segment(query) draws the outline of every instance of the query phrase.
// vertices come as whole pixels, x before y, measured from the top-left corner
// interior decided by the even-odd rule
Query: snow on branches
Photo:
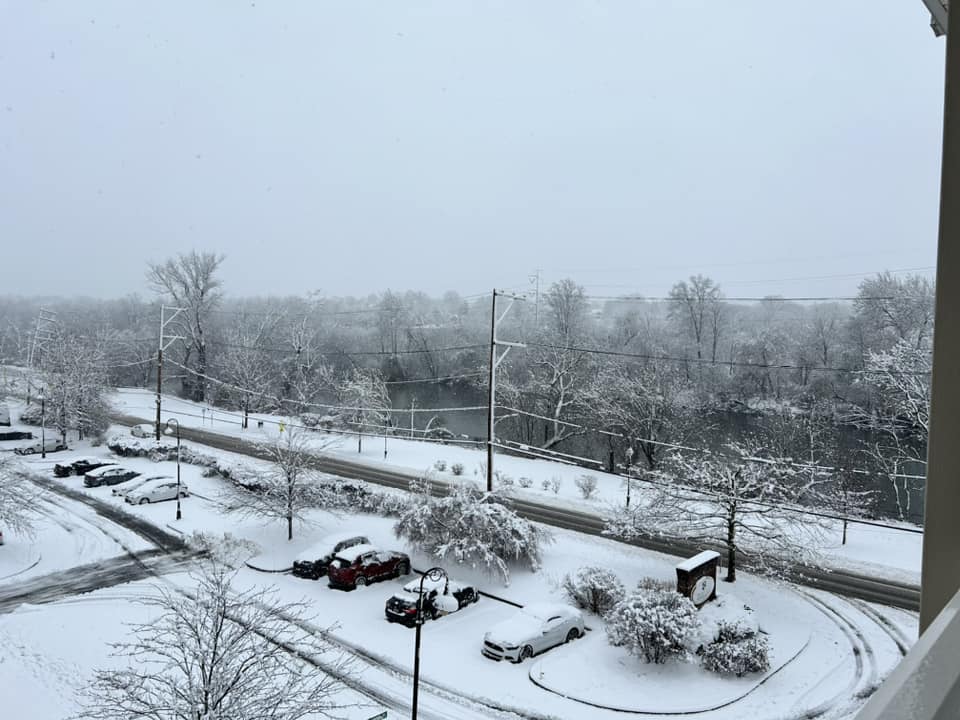
[[[509,505],[509,500],[499,492],[484,492],[471,483],[465,482],[451,489],[450,494],[444,497],[433,497],[426,482],[411,488],[419,491],[401,514],[394,529],[397,536],[404,538],[419,550],[440,561],[451,561],[483,569],[500,576],[505,584],[509,584],[510,572],[508,564],[521,561],[536,571],[541,561],[541,546],[552,539],[546,530],[519,516]]]
[[[11,458],[0,458],[0,528],[23,535],[29,536],[33,534],[34,522],[38,500],[38,493],[35,485],[30,482],[27,472],[22,464]]]
[[[809,558],[811,550],[821,541],[823,527],[815,518],[803,517],[794,509],[817,482],[795,471],[786,463],[766,458],[762,449],[729,444],[724,455],[690,457],[674,455],[671,470],[651,474],[655,481],[645,502],[619,509],[607,522],[605,534],[627,539],[653,535],[670,535],[701,543],[723,545],[727,553],[727,581],[734,582],[741,554],[755,570],[774,574],[786,563]]]
[[[139,599],[155,615],[146,622],[132,624],[132,639],[112,644],[114,657],[126,659],[126,667],[98,671],[92,683],[82,691],[83,717],[95,720],[126,720],[133,717],[157,720],[257,720],[298,720],[308,717],[335,717],[343,707],[336,698],[342,687],[341,679],[348,671],[348,660],[320,639],[324,633],[309,626],[303,604],[281,603],[274,590],[257,588],[238,591],[232,586],[236,571],[224,563],[207,561],[192,577],[197,587],[186,591],[167,584],[155,586],[153,594]],[[310,668],[303,658],[314,659]]]
[[[578,607],[589,611],[600,617],[604,616],[611,608],[625,596],[625,590],[623,584],[613,572],[602,567],[594,566],[580,567],[573,575],[565,575],[562,585],[563,589],[572,602]]]
[[[670,658],[687,656],[686,643],[698,624],[698,612],[693,602],[671,589],[652,582],[641,582],[635,590],[616,604],[606,617],[606,630],[610,643],[615,646],[623,646],[631,653],[650,663],[663,664]]]

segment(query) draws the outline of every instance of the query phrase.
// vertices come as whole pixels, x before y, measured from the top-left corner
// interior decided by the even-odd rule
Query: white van
[[[23,455],[35,454],[41,452],[41,445],[43,445],[46,452],[51,452],[68,449],[68,445],[64,444],[60,437],[56,436],[48,436],[42,441],[38,439],[31,440],[26,444],[13,449],[16,454]]]

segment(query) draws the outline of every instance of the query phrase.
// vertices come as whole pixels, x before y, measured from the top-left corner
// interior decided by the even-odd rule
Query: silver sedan
[[[496,660],[508,659],[515,662],[519,662],[560,644],[574,640],[582,636],[585,629],[581,613],[571,606],[560,604],[537,604],[524,607],[512,617],[494,626],[485,635],[481,651],[484,656]]]

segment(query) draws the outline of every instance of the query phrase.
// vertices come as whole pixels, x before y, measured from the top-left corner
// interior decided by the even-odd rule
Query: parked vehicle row
[[[59,477],[67,477],[74,474],[83,477],[83,482],[86,487],[112,486],[112,494],[132,504],[144,504],[176,499],[189,496],[189,489],[186,484],[166,475],[153,475],[145,476],[139,472],[122,466],[111,460],[93,457],[81,457],[68,462],[58,463],[54,468],[54,474]]]
[[[295,576],[316,580],[326,575],[328,566],[337,554],[354,546],[371,544],[366,536],[347,533],[328,536],[308,548],[294,559],[292,571]]]
[[[67,477],[73,475],[83,476],[88,472],[107,465],[116,465],[115,461],[103,458],[91,457],[82,457],[73,460],[55,464],[53,472],[56,477]]]

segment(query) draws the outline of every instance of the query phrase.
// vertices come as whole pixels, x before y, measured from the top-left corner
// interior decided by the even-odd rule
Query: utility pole
[[[180,312],[184,311],[184,308],[168,307],[161,304],[161,314],[159,332],[159,340],[157,358],[157,378],[155,436],[158,443],[161,438],[161,414],[162,392],[162,374],[163,352],[176,340],[185,338],[166,334],[166,326],[174,320]],[[172,310],[173,314],[169,318],[165,315],[167,310]]]
[[[539,329],[539,309],[540,287],[541,274],[542,270],[538,268],[535,273],[529,277],[529,281],[535,284],[535,329]]]
[[[497,326],[505,318],[515,300],[527,300],[522,296],[501,292],[494,289],[492,296],[490,352],[488,392],[488,428],[487,451],[487,492],[492,491],[494,470],[495,420],[495,397],[496,369],[506,356],[512,347],[527,347],[522,343],[510,342],[497,339],[496,332]],[[510,303],[499,318],[497,318],[497,295],[510,298]],[[497,350],[498,345],[505,346],[505,350],[498,357]]]
[[[416,407],[416,396],[412,394],[411,398],[410,417],[410,438],[414,438],[414,431],[415,427],[414,422],[414,411]]]
[[[33,341],[29,350],[27,362],[28,370],[26,374],[27,389],[26,396],[26,403],[30,405],[31,395],[31,382],[34,366],[40,363],[39,357],[41,356],[47,342],[53,338],[52,326],[57,322],[57,313],[41,307],[38,314]]]

